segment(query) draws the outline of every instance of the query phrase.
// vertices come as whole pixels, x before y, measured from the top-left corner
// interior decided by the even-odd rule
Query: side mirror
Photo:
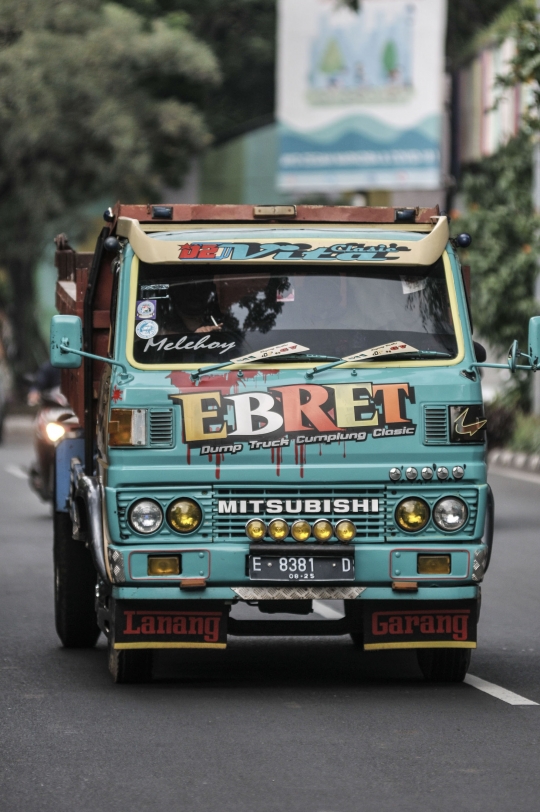
[[[474,350],[477,362],[481,363],[486,362],[487,358],[487,352],[484,346],[477,341],[473,341]]]
[[[533,367],[537,367],[539,365],[540,357],[540,316],[531,317],[529,324],[528,343],[528,351],[530,362]]]
[[[79,316],[58,315],[54,315],[51,320],[50,343],[50,358],[52,366],[58,368],[79,368],[82,362],[82,358],[79,354],[82,350],[82,322]],[[71,352],[61,349],[63,345],[75,351]]]

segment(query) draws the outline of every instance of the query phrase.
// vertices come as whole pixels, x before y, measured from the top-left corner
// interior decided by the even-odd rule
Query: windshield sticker
[[[141,295],[145,296],[152,299],[152,300],[168,298],[168,294],[165,293],[170,289],[170,284],[154,284],[146,285],[142,284],[141,287]]]
[[[382,345],[359,352],[349,356],[345,356],[342,360],[351,362],[365,360],[371,358],[376,358],[380,356],[385,356],[408,353],[415,353],[419,351],[416,348],[401,341],[396,341]]]
[[[415,435],[417,426],[407,415],[407,403],[415,403],[415,389],[405,382],[384,384],[368,382],[359,382],[351,384],[324,385],[314,384],[299,384],[271,387],[266,391],[257,390],[227,395],[217,389],[213,391],[181,392],[169,396],[182,410],[183,439],[190,449],[199,449],[201,456],[217,454],[236,454],[244,449],[255,450],[263,448],[282,449],[290,446],[293,441],[297,447],[319,444],[343,443],[347,441],[364,442],[370,436],[374,439],[406,437]]]
[[[137,301],[136,312],[136,316],[138,320],[147,319],[154,319],[156,314],[156,300],[150,299],[145,300]]]
[[[424,290],[427,284],[427,277],[420,278],[416,277],[411,277],[401,276],[402,289],[404,295],[416,293]]]
[[[374,246],[363,243],[341,243],[315,247],[310,243],[301,243],[283,242],[262,244],[258,243],[225,242],[227,243],[187,243],[180,245],[179,259],[190,261],[273,261],[317,261],[328,262],[337,261],[341,262],[354,261],[370,262],[394,260],[400,260],[399,253],[411,253],[409,247],[395,243],[383,243]]]
[[[135,330],[138,337],[144,339],[150,339],[157,335],[159,328],[157,322],[147,319],[139,322],[136,326]]]
[[[303,353],[309,351],[309,348],[302,345],[291,342],[287,342],[282,344],[276,345],[239,357],[231,359],[231,363],[247,363],[268,358],[272,358],[292,354]]]
[[[290,288],[290,289],[283,291],[278,290],[276,296],[276,302],[295,302],[295,293],[294,288]]]

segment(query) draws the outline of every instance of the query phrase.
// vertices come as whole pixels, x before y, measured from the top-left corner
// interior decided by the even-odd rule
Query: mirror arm
[[[537,371],[538,367],[534,365],[517,365],[513,366],[509,363],[504,363],[476,362],[471,365],[470,369],[473,370],[477,368],[493,368],[510,370],[512,372],[516,371],[516,370]]]
[[[518,346],[518,342],[516,339],[511,346],[508,355],[507,363],[476,362],[472,364],[469,371],[473,372],[478,368],[486,368],[509,369],[512,374],[519,370],[536,372],[539,367],[539,359],[530,356],[520,351]],[[526,359],[529,363],[526,365],[519,365],[517,362],[520,357]]]
[[[126,366],[120,362],[72,348],[69,345],[69,339],[63,338],[59,346],[60,351],[64,353],[72,353],[79,356],[103,362],[112,366],[116,366],[120,367],[122,371],[118,377],[118,383],[122,384],[126,384],[134,380],[134,376],[128,372]]]

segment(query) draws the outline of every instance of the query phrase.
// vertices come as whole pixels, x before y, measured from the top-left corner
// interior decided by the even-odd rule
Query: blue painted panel
[[[84,438],[77,438],[75,439],[66,439],[59,443],[56,449],[55,482],[55,509],[60,512],[68,512],[68,508],[67,501],[69,496],[70,486],[70,467],[72,457],[78,457],[84,465]]]

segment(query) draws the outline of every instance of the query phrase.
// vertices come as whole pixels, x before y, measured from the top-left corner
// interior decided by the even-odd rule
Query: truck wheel
[[[70,514],[55,511],[53,520],[54,528],[54,545],[53,549],[55,586],[55,618],[57,634],[65,648],[89,648],[94,647],[100,634],[95,609],[96,572],[89,552],[82,542],[73,539]]]
[[[152,676],[153,652],[151,649],[125,650],[114,649],[112,640],[109,640],[109,650],[108,654],[109,670],[116,684],[130,684],[151,682]]]
[[[426,680],[437,682],[463,682],[470,664],[471,654],[471,649],[451,648],[446,649],[440,648],[438,649],[417,649],[417,656],[418,664]]]

